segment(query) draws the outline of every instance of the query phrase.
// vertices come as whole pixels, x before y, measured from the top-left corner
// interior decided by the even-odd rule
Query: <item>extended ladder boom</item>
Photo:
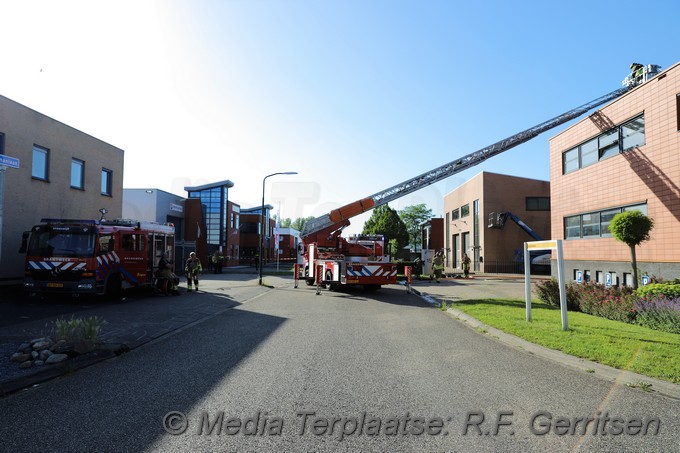
[[[301,236],[306,242],[321,233],[325,234],[348,225],[350,218],[399,198],[479,164],[490,157],[500,154],[537,136],[542,133],[578,117],[592,109],[617,98],[638,85],[634,83],[626,84],[627,77],[623,87],[545,122],[460,158],[370,196],[339,208],[306,223]],[[658,65],[648,65],[657,71],[648,76],[658,74]]]

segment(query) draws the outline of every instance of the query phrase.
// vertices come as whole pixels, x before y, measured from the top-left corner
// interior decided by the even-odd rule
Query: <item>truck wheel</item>
[[[307,286],[313,286],[314,284],[314,279],[309,277],[309,266],[305,266],[304,271],[304,276],[305,282]]]
[[[333,283],[330,283],[332,279],[333,278],[332,273],[329,269],[325,273],[324,280],[328,283],[325,283],[326,288],[332,291],[334,291],[337,289],[337,285]]]

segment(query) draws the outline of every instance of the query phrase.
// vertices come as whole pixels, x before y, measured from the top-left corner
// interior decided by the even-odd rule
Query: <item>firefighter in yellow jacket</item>
[[[187,278],[187,284],[189,293],[192,291],[192,284],[194,284],[197,292],[199,289],[199,282],[198,277],[202,270],[202,266],[200,261],[195,252],[191,252],[189,257],[186,262],[184,270]]]

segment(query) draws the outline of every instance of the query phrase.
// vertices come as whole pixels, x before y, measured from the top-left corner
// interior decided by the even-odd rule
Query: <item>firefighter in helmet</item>
[[[202,270],[200,259],[197,257],[195,252],[191,252],[190,255],[185,264],[185,272],[187,279],[188,292],[192,292],[192,284],[194,285],[197,292],[199,288],[199,282],[198,277]]]

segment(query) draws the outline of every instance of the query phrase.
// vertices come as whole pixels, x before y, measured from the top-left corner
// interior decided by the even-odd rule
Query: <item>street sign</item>
[[[2,154],[0,154],[0,166],[4,166],[14,168],[20,168],[20,159],[16,158]]]
[[[583,271],[582,271],[578,270],[580,271],[576,271],[576,281],[579,285],[580,284],[583,282]]]
[[[642,287],[643,286],[645,286],[649,284],[649,276],[647,275],[643,275],[641,278]]]
[[[606,274],[605,281],[605,286],[607,287],[611,287],[612,283],[612,277],[611,273],[607,272]]]

